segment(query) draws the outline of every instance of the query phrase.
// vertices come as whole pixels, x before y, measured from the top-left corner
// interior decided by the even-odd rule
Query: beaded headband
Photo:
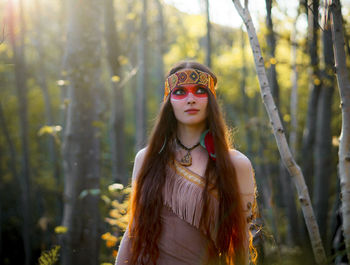
[[[166,101],[167,97],[172,91],[175,87],[186,84],[198,84],[206,86],[212,93],[216,98],[216,93],[215,89],[214,81],[211,75],[205,72],[195,69],[183,69],[171,75],[166,79],[165,84],[164,101]]]

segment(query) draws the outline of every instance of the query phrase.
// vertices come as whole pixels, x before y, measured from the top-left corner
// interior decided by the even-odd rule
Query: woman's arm
[[[131,254],[131,240],[129,236],[129,232],[127,227],[120,244],[118,254],[114,265],[127,264],[130,258]],[[132,188],[136,187],[135,186],[135,182],[140,169],[143,163],[145,154],[146,152],[146,147],[138,152],[135,158],[132,177]]]
[[[249,226],[254,217],[254,210],[256,199],[256,191],[255,176],[253,168],[249,159],[243,154],[237,150],[230,150],[230,156],[236,170],[237,178],[239,187],[241,194],[243,206],[243,209],[245,213],[245,217],[247,221],[246,231],[247,235],[247,239],[249,239]],[[249,251],[249,240],[247,240],[246,245]],[[247,259],[246,264],[250,263]]]
[[[129,237],[128,228],[127,228],[124,234],[120,244],[117,256],[115,263],[115,265],[126,264],[128,264],[128,262],[131,256],[131,242]]]
[[[236,171],[238,182],[239,188],[242,196],[243,208],[246,213],[246,217],[250,219],[253,213],[252,209],[255,199],[256,186],[255,181],[254,171],[251,164],[250,160],[243,154],[237,150],[231,150],[230,153],[231,159],[234,164]]]

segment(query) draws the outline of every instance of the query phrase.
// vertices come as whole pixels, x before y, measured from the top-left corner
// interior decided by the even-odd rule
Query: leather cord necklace
[[[193,146],[189,148],[183,145],[177,136],[176,135],[176,140],[178,145],[183,149],[187,151],[187,154],[180,160],[180,164],[186,167],[191,166],[192,164],[192,157],[190,152],[195,148],[198,146],[199,146],[200,142],[199,142]]]

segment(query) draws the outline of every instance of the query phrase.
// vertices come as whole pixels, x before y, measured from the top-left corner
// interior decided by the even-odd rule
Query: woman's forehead
[[[176,89],[177,88],[188,88],[186,89],[195,88],[200,88],[198,87],[202,88],[206,88],[207,87],[200,84],[180,84],[182,85],[178,85],[174,88]]]

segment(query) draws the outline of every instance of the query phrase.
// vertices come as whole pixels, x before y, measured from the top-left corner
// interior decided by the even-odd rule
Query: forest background
[[[218,76],[218,98],[232,132],[235,147],[249,157],[255,170],[258,193],[259,215],[255,240],[259,255],[258,264],[313,264],[314,260],[298,199],[293,183],[282,163],[261,98],[257,76],[247,34],[243,28],[219,25],[210,21],[208,1],[201,1],[204,14],[187,14],[160,0],[125,1],[111,0],[95,1],[51,0],[6,0],[0,2],[0,230],[0,264],[38,264],[39,255],[50,249],[53,257],[60,252],[59,264],[106,264],[113,263],[122,234],[127,222],[127,206],[130,180],[135,153],[144,146],[162,102],[164,77],[168,69],[179,60],[192,59],[209,65]],[[331,31],[326,22],[328,17],[322,1],[299,1],[294,17],[276,1],[266,0],[266,14],[255,18],[258,34],[273,95],[285,128],[291,149],[298,164],[302,167],[329,262],[338,263],[346,260],[341,234],[339,183],[337,165],[341,118],[340,103],[335,76]],[[349,1],[342,5],[344,31],[348,59],[350,54]]]

